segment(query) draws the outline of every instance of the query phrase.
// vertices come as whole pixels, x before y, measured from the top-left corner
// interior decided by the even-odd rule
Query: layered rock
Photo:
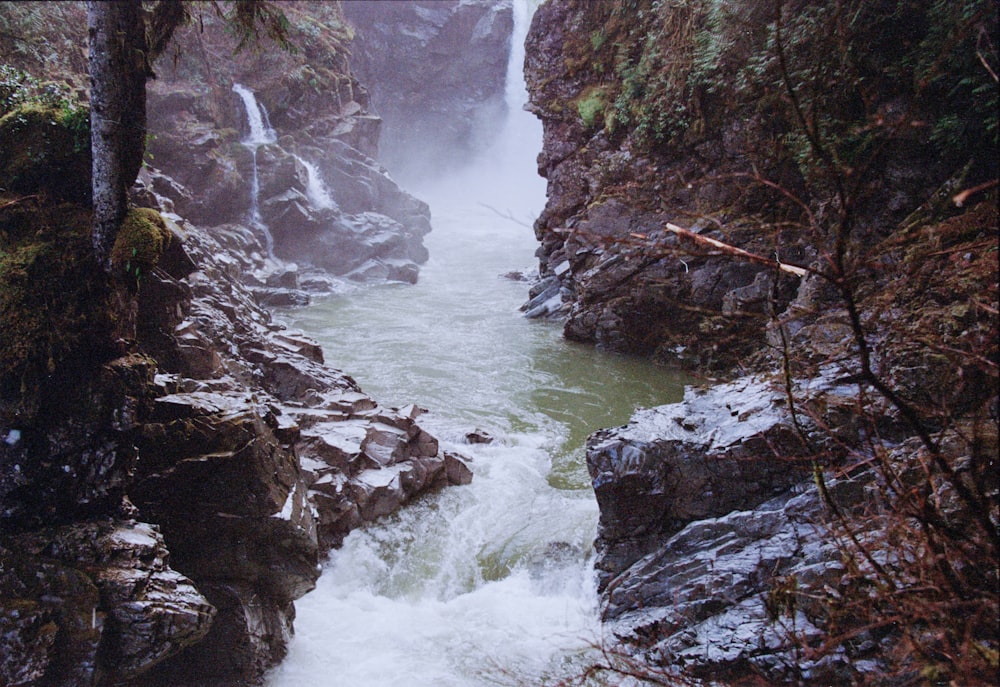
[[[459,166],[489,143],[488,132],[498,129],[505,115],[504,89],[513,22],[512,0],[449,0],[445,1],[373,0],[344,3],[345,15],[358,31],[352,63],[360,78],[370,87],[374,107],[384,120],[380,159],[396,172],[414,180]]]
[[[149,189],[168,201],[172,210],[201,226],[241,223],[255,226],[272,244],[273,257],[359,280],[417,281],[418,266],[428,258],[421,239],[431,229],[428,206],[402,190],[375,159],[382,120],[372,111],[366,89],[353,76],[347,57],[350,34],[337,8],[319,3],[300,3],[288,7],[291,38],[301,52],[295,54],[278,52],[250,57],[231,55],[231,41],[218,20],[204,19],[200,28],[182,29],[174,39],[183,58],[163,67],[149,89],[149,155],[158,172],[148,180]],[[274,127],[274,135],[267,142],[241,143],[249,138],[247,104],[230,89],[236,82],[254,91],[264,126]]]
[[[792,424],[781,412],[785,399],[781,392],[762,380],[747,380],[700,391],[689,389],[682,403],[638,411],[626,427],[595,432],[588,441],[587,462],[600,511],[597,549],[601,588],[640,558],[662,546],[673,535],[693,521],[722,516],[733,510],[747,510],[782,493],[808,476],[808,467],[798,460],[806,451]]]
[[[789,415],[783,390],[761,377],[698,390],[689,388],[682,403],[637,411],[626,426],[594,433],[588,442],[587,461],[601,512],[596,544],[603,617],[617,637],[646,662],[683,676],[709,678],[758,676],[781,682],[798,679],[838,682],[853,679],[842,655],[805,662],[796,652],[802,643],[817,642],[822,636],[826,613],[818,597],[810,601],[800,590],[839,584],[845,570],[843,546],[826,523],[829,511],[810,475],[814,464]],[[826,484],[827,496],[848,509],[861,502],[872,477],[861,471],[860,476],[835,479]],[[851,406],[851,388],[828,383],[809,391],[816,405],[831,408]],[[813,423],[807,429],[810,440],[823,438]]]
[[[170,175],[148,166],[133,193],[136,204],[165,212],[139,211],[140,233],[120,245],[110,278],[88,259],[90,212],[57,183],[46,199],[3,192],[0,209],[0,271],[5,332],[0,381],[0,638],[0,682],[12,685],[222,685],[254,683],[283,656],[292,631],[293,601],[314,587],[322,556],[353,528],[397,509],[421,493],[472,479],[461,457],[443,453],[418,422],[419,408],[382,408],[344,374],[325,365],[320,345],[274,321],[262,304],[302,304],[308,292],[336,289],[334,273],[412,281],[426,254],[418,238],[429,229],[427,207],[399,189],[373,159],[379,120],[368,113],[365,91],[349,73],[337,5],[303,2],[287,8],[297,27],[317,21],[325,27],[304,45],[314,62],[277,70],[274,81],[245,80],[282,104],[271,113],[274,126],[298,132],[254,151],[240,142],[241,105],[229,88],[234,74],[251,78],[270,57],[260,54],[243,62],[204,60],[222,31],[213,18],[207,31],[180,37],[196,66],[179,59],[176,68],[198,73],[205,90],[164,77],[151,94],[151,119],[158,127],[157,161]],[[269,256],[267,231],[246,220],[254,157],[259,164],[261,216],[271,223],[275,247],[297,246],[315,269],[299,268]],[[327,203],[311,197],[309,156],[338,183]],[[73,131],[58,109],[38,120],[60,136]],[[72,148],[72,168],[88,169],[85,146]],[[41,149],[28,161],[32,169],[58,158]],[[188,212],[209,226],[192,224],[174,211]],[[62,139],[36,134],[41,142],[60,147]],[[7,152],[18,140],[9,136],[0,141]]]
[[[159,669],[157,678],[167,682],[253,680],[283,657],[294,616],[292,601],[313,588],[321,555],[355,527],[394,511],[420,493],[472,479],[459,458],[439,453],[437,442],[416,424],[417,409],[385,409],[363,394],[351,378],[323,365],[322,349],[314,342],[273,322],[243,285],[239,264],[216,241],[182,222],[168,222],[188,258],[178,263],[199,265],[199,271],[157,272],[139,295],[143,327],[139,340],[163,362],[156,382],[159,392],[137,442],[140,458],[130,495],[143,516],[159,523],[177,568],[192,578],[220,613],[204,641]],[[251,241],[254,233],[243,230],[244,241]]]
[[[117,682],[142,674],[164,659],[200,641],[210,629],[216,611],[191,581],[168,566],[169,554],[157,527],[132,520],[88,522],[23,534],[8,541],[17,551],[5,551],[5,560],[13,563],[5,573],[4,587],[21,598],[20,608],[7,606],[8,631],[34,649],[21,667],[3,672],[17,684],[31,684],[53,677],[52,664],[64,666],[59,684],[93,684],[97,678]],[[12,661],[25,653],[9,653]],[[24,632],[25,625],[41,633]]]

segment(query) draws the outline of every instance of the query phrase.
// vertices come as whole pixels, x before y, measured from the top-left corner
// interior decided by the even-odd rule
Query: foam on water
[[[431,256],[415,285],[385,284],[318,301],[307,308],[285,312],[284,318],[321,341],[328,361],[346,370],[384,406],[415,403],[431,411],[419,420],[448,449],[470,457],[475,479],[469,486],[447,488],[347,537],[341,550],[333,551],[315,590],[297,602],[296,634],[287,659],[269,678],[270,687],[328,686],[375,687],[475,687],[485,685],[541,685],[581,673],[601,641],[591,556],[598,512],[585,468],[583,442],[589,431],[626,422],[634,407],[679,400],[684,379],[641,362],[608,355],[564,341],[559,323],[526,320],[517,309],[527,297],[527,285],[499,275],[532,267],[536,245],[530,223],[544,205],[545,182],[536,175],[534,159],[541,145],[541,126],[522,109],[525,97],[516,49],[510,70],[520,85],[508,124],[493,150],[454,178],[431,183],[417,192],[431,207],[434,230],[426,239]],[[516,41],[522,42],[527,28],[528,4],[517,0]],[[468,444],[463,437],[475,428],[494,435],[492,444]]]

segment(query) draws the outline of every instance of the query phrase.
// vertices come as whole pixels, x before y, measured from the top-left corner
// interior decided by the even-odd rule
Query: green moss
[[[75,375],[83,375],[109,357],[113,325],[107,279],[90,257],[90,211],[77,206],[61,205],[42,208],[23,207],[9,208],[0,213],[0,226],[13,229],[0,235],[0,320],[3,324],[3,344],[0,348],[0,396],[6,399],[21,398],[26,405],[45,379],[59,370]]]
[[[603,114],[607,105],[605,90],[599,86],[592,86],[586,89],[577,101],[576,106],[577,111],[584,123],[589,128],[593,127],[600,122],[603,124]]]
[[[43,193],[54,200],[88,204],[90,196],[90,175],[89,116],[86,110],[57,105],[28,102],[17,106],[0,118],[0,186],[15,193],[28,194]]]
[[[111,253],[112,268],[117,272],[128,275],[137,282],[155,266],[164,249],[168,246],[172,236],[159,212],[148,208],[134,208],[128,212],[121,226]]]

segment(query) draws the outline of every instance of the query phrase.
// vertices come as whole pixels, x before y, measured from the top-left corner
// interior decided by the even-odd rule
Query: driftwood
[[[690,239],[699,244],[711,247],[724,253],[752,262],[776,268],[799,277],[805,276],[808,272],[805,268],[794,266],[764,257],[708,237],[703,236],[673,224],[667,223],[664,227],[669,231],[679,236]],[[642,234],[632,234],[636,238],[647,238]]]

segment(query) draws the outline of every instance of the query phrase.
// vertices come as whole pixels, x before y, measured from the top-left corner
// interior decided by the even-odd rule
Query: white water
[[[517,309],[527,296],[527,284],[500,278],[500,274],[533,266],[536,244],[529,223],[544,205],[544,182],[536,176],[534,159],[541,145],[540,124],[520,109],[525,97],[516,53],[511,71],[520,87],[512,90],[511,117],[494,150],[460,174],[417,190],[432,208],[434,229],[427,241],[431,256],[416,285],[384,284],[285,313],[286,320],[321,340],[329,361],[353,374],[366,391],[385,405],[418,404],[431,410],[420,422],[440,439],[443,447],[471,457],[475,476],[471,486],[449,488],[353,534],[331,555],[316,590],[297,602],[296,634],[287,659],[269,678],[269,687],[463,687],[554,684],[578,674],[597,657],[593,647],[602,641],[590,559],[597,513],[583,459],[583,442],[590,431],[625,422],[634,408],[680,399],[682,379],[639,361],[609,356],[563,341],[558,324],[526,320]],[[497,438],[493,444],[466,444],[463,436],[473,428],[482,428]],[[517,43],[523,41],[527,11],[517,2]]]
[[[270,259],[275,260],[273,249],[273,237],[268,226],[262,222],[259,210],[259,179],[257,163],[257,149],[262,145],[273,143],[277,140],[277,133],[270,127],[265,110],[259,105],[253,92],[239,83],[234,83],[232,90],[238,94],[243,101],[249,124],[249,135],[240,142],[252,152],[251,198],[250,221],[252,225],[263,233],[267,252]]]
[[[276,132],[270,127],[266,113],[258,103],[254,94],[251,90],[240,84],[234,83],[232,90],[238,94],[243,101],[248,119],[249,129],[248,137],[241,141],[244,145],[256,147],[264,144],[273,143],[277,140]]]
[[[303,165],[307,172],[307,178],[306,195],[313,207],[317,209],[328,209],[335,208],[337,205],[330,195],[328,190],[317,167],[313,163],[298,156],[295,156],[299,163]]]

